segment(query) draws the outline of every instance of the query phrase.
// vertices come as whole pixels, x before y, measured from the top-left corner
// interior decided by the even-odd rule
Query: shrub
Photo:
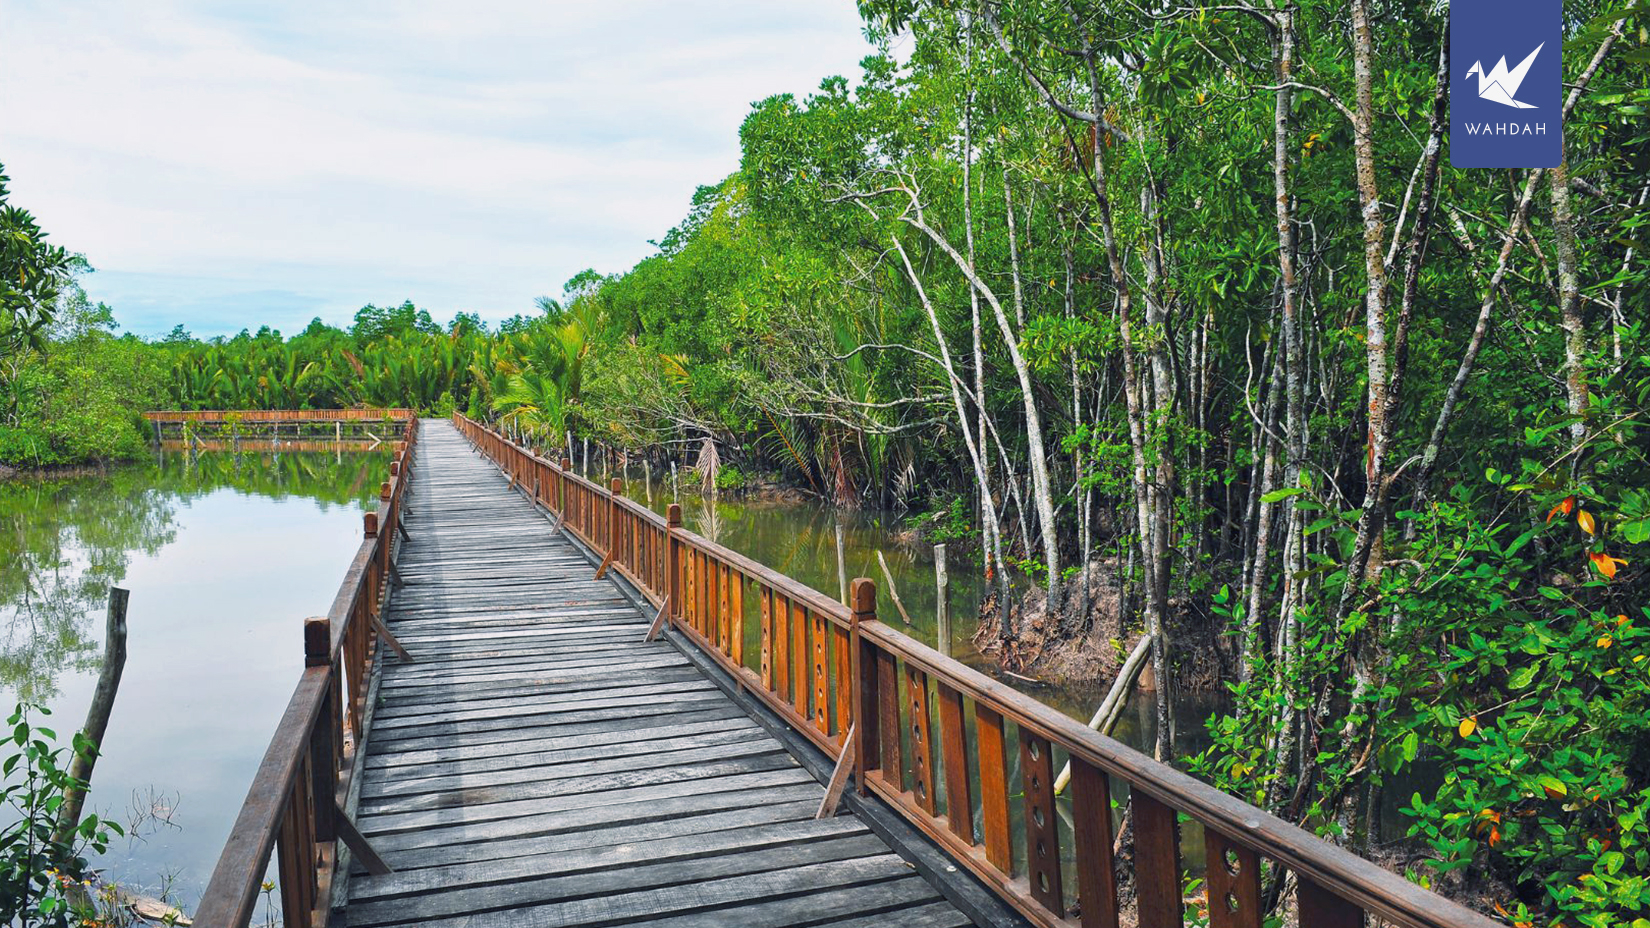
[[[111,835],[123,833],[118,825],[87,812],[71,835],[61,842],[54,834],[58,822],[57,813],[69,788],[86,786],[70,776],[64,759],[71,749],[53,746],[57,736],[51,729],[32,724],[31,714],[48,715],[46,708],[20,703],[7,721],[11,729],[7,744],[10,752],[0,763],[0,802],[16,820],[0,830],[0,923],[28,928],[65,928],[98,917],[97,905],[90,888],[83,851],[105,852]],[[72,752],[84,755],[94,748],[82,734],[75,733]]]

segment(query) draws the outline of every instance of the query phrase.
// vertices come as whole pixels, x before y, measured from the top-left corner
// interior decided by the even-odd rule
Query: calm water
[[[130,826],[136,837],[117,841],[100,865],[121,884],[194,906],[302,667],[303,618],[325,612],[360,538],[361,512],[374,505],[388,453],[342,451],[277,453],[161,452],[151,461],[96,476],[0,482],[0,681],[13,695],[52,707],[54,727],[65,733],[81,726],[100,663],[107,587],[114,584],[130,589],[128,661],[89,803],[98,813]],[[848,575],[876,578],[885,621],[899,622],[876,554],[881,551],[913,622],[908,631],[936,646],[933,548],[900,535],[897,516],[865,512],[842,514],[812,502],[777,503],[682,495],[685,525],[835,597],[838,591],[834,526],[843,521]],[[969,642],[982,589],[977,567],[953,555],[951,574],[952,653],[966,663],[983,664]],[[1085,720],[1104,695],[1104,684],[1040,686],[1008,681],[1065,713]],[[1177,749],[1201,750],[1207,702],[1178,705]],[[1148,745],[1153,734],[1149,701],[1136,698],[1115,732],[1125,743]],[[655,481],[651,504],[662,511],[672,499],[666,481]],[[646,501],[649,488],[636,479],[627,493]]]
[[[101,659],[108,585],[130,589],[128,659],[87,807],[128,827],[135,837],[117,840],[98,865],[123,884],[156,895],[167,889],[188,908],[197,900],[302,668],[302,621],[325,612],[361,537],[361,518],[389,464],[385,453],[165,453],[146,463],[121,467],[103,476],[0,481],[0,682],[14,697],[44,703],[55,713],[47,723],[64,735],[82,725]]]

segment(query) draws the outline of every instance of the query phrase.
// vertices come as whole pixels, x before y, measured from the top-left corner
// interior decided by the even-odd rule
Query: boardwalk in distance
[[[640,642],[650,621],[608,580],[596,581],[590,561],[444,420],[426,420],[416,452],[417,488],[405,513],[410,536],[399,552],[400,586],[385,617],[416,663],[387,658],[371,727],[356,824],[395,872],[351,877],[346,918],[350,926],[692,926],[889,925],[946,928],[971,922],[851,814],[814,820],[824,789],[780,744],[669,642]]]

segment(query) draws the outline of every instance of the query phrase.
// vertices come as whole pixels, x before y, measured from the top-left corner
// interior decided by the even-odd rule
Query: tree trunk
[[[1032,494],[1036,508],[1044,552],[1044,561],[1047,571],[1047,609],[1052,616],[1060,606],[1059,546],[1052,497],[1052,482],[1047,471],[1047,461],[1042,452],[1041,430],[1039,425],[1037,439],[1031,451]],[[1023,285],[1009,171],[1005,166],[1003,173],[1006,225],[1011,265],[1014,305],[1022,329],[1025,320]],[[1027,415],[1028,441],[1034,420],[1035,399],[1028,375],[1021,377]],[[1012,335],[1004,319],[998,319],[1006,342],[1017,342],[1017,334]],[[1017,372],[1024,363],[1016,360]],[[1011,351],[1018,355],[1017,343]]]
[[[902,244],[895,238],[894,245],[925,310],[938,346],[943,372],[950,390],[958,423],[981,494],[985,560],[1002,564],[1001,533],[997,511],[989,486],[989,477],[984,468],[982,448],[975,444],[960,386],[961,380],[952,361],[949,347],[935,309],[929,299]],[[1007,573],[998,569],[993,577],[997,590],[1000,625],[1007,625],[1009,588]]]
[[[948,255],[991,309],[1019,382],[1028,445],[1027,449],[1035,498],[1050,538],[1054,526],[1047,457],[1040,411],[1030,368],[1019,348],[1017,337],[1000,300],[956,249],[923,219],[919,208],[916,216],[904,216],[903,220],[926,235]],[[1058,547],[1051,544],[1046,554],[1051,587],[1056,583],[1059,571]],[[1057,602],[1056,596],[1050,595],[1051,604]]]
[[[54,841],[60,845],[70,844],[81,819],[84,802],[98,757],[104,744],[107,727],[122,676],[126,655],[128,590],[110,586],[104,658],[83,731],[90,744],[89,750],[75,753],[67,773],[77,783],[65,791],[54,833]]]
[[[1569,428],[1573,446],[1579,447],[1586,437],[1585,417],[1589,406],[1589,390],[1586,377],[1586,360],[1589,349],[1583,313],[1581,308],[1576,260],[1576,243],[1569,188],[1567,161],[1561,161],[1559,166],[1547,170],[1553,209],[1553,222],[1557,261],[1560,317],[1565,334],[1564,366],[1567,411],[1572,419]]]

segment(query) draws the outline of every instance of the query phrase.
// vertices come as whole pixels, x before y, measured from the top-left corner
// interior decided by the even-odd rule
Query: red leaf
[[[1546,520],[1549,523],[1560,513],[1567,515],[1572,511],[1575,501],[1573,496],[1568,496],[1550,510]]]

